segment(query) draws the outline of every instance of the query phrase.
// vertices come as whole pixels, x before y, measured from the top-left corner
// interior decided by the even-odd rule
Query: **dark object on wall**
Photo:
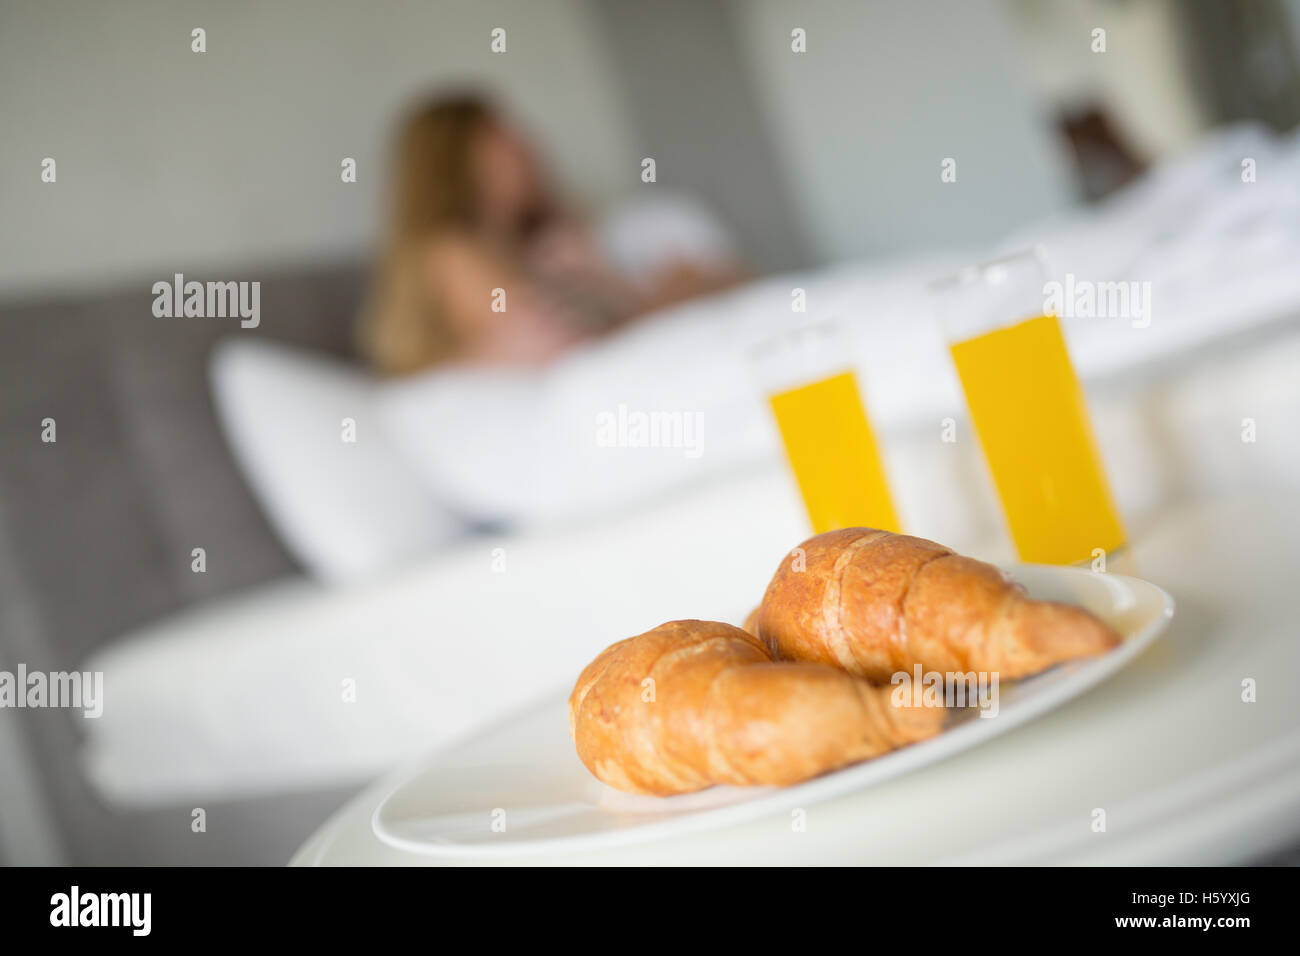
[[[1147,166],[1126,143],[1106,114],[1097,107],[1066,114],[1060,121],[1062,132],[1070,147],[1083,197],[1087,201],[1095,201],[1136,179]]]

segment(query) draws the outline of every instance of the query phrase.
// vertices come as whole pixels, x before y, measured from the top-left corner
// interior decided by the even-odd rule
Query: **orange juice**
[[[1074,373],[1057,317],[1042,315],[950,345],[951,351],[1020,559],[1030,562],[1068,564],[1092,559],[1095,548],[1113,551],[1123,545],[1126,536],[1108,487],[1091,429],[1082,390]]]
[[[899,526],[873,435],[853,372],[846,372],[770,396],[770,403],[815,533],[851,526],[865,526],[898,532]]]

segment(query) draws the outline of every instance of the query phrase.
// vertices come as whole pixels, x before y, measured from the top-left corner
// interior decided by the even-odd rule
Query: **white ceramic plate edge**
[[[794,807],[815,804],[915,770],[986,742],[1057,708],[1122,670],[1163,632],[1174,613],[1174,599],[1160,587],[1142,579],[1109,573],[1103,575],[1109,583],[1127,585],[1130,590],[1148,589],[1163,602],[1162,612],[1124,639],[1123,644],[1105,656],[1073,666],[1055,685],[1008,710],[987,729],[977,716],[929,740],[786,788],[765,788],[754,799],[681,814],[634,826],[586,834],[532,839],[504,839],[490,843],[437,842],[412,838],[391,829],[382,815],[390,800],[421,772],[414,768],[387,792],[371,816],[372,832],[383,842],[398,849],[422,855],[454,858],[498,859],[614,848],[749,822]],[[509,725],[555,697],[551,695],[477,732],[475,737]],[[1074,568],[1050,568],[1054,572],[1091,574]],[[419,768],[426,768],[438,753],[425,757]]]

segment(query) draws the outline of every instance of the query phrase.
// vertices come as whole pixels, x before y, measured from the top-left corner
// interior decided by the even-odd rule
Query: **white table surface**
[[[1171,507],[1157,522],[1131,529],[1136,574],[1165,587],[1179,602],[1175,619],[1164,637],[1118,676],[1060,709],[965,754],[859,793],[806,808],[806,828],[798,833],[784,814],[714,832],[602,851],[503,861],[539,864],[1229,864],[1255,859],[1295,846],[1300,834],[1300,636],[1294,614],[1300,585],[1300,492],[1277,490]],[[459,862],[395,850],[372,835],[371,814],[407,767],[361,792],[309,838],[291,861],[296,865],[414,865]],[[1092,832],[1093,808],[1106,810],[1107,832]],[[1257,702],[1242,702],[1242,681],[1256,680]]]

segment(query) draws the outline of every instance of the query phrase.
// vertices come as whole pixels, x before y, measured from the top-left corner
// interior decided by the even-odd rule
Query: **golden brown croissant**
[[[1067,660],[1105,652],[1118,644],[1119,639],[1109,627],[1080,607],[1028,599],[1023,589],[991,565],[956,554],[933,541],[865,528],[851,528],[821,534],[803,543],[784,559],[770,583],[751,628],[779,659],[829,664],[876,682],[888,682],[895,672],[912,673],[918,663],[925,672],[997,672],[1002,680],[1027,676]]]
[[[781,785],[794,783],[937,734],[946,713],[941,708],[891,704],[892,687],[877,687],[834,668],[814,664],[774,663],[770,652],[756,637],[725,623],[687,620],[670,622],[610,646],[582,671],[569,699],[570,728],[581,760],[598,779],[623,791],[660,795],[691,792],[715,785]]]

